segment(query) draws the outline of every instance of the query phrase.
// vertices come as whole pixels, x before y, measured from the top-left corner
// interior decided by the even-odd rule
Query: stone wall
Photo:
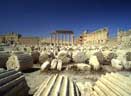
[[[16,33],[12,32],[8,33],[4,35],[1,35],[0,38],[0,43],[4,42],[10,44],[17,44],[30,45],[34,45],[39,44],[39,38],[37,37],[23,37],[20,35]]]
[[[80,44],[105,44],[108,40],[108,28],[104,28],[97,30],[93,32],[85,32],[79,37],[78,42]]]
[[[39,38],[37,37],[21,37],[19,40],[19,44],[26,45],[38,45],[39,43]]]
[[[118,30],[117,36],[117,40],[119,44],[123,47],[131,47],[131,30],[126,31],[120,30]]]

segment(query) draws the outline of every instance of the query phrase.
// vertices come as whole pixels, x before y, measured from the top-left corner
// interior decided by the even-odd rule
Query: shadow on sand
[[[34,72],[40,69],[41,68],[30,68],[30,69],[22,71],[24,73],[29,73]]]

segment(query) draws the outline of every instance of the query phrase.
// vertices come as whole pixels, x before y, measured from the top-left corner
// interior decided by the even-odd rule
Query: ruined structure
[[[37,37],[24,37],[20,34],[13,32],[11,32],[4,35],[1,35],[0,38],[0,43],[14,44],[18,44],[29,45],[34,45],[39,44],[39,38]]]
[[[50,44],[55,45],[72,45],[74,42],[74,32],[69,30],[56,30],[56,31],[51,33],[51,37]]]
[[[5,35],[1,35],[0,38],[0,42],[3,43],[11,43],[9,44],[17,43],[19,38],[20,34],[12,32],[6,34]]]
[[[93,32],[88,32],[86,31],[82,33],[84,34],[80,35],[80,36],[81,37],[77,38],[76,43],[79,44],[105,44],[108,40],[108,28],[104,28],[97,30]]]
[[[109,32],[108,28],[103,28],[99,29],[93,32],[84,31],[79,37],[74,39],[74,32],[69,30],[56,30],[56,31],[51,33],[50,36],[51,37],[38,38],[40,37],[24,37],[21,35],[17,33],[11,32],[7,34],[3,35],[0,35],[0,43],[14,44],[31,45],[36,45],[40,44],[45,45],[45,44],[50,45],[81,45],[85,44],[90,45],[98,45],[105,44],[110,46],[120,44],[124,42],[125,43],[127,42],[129,44],[125,44],[131,46],[130,45],[131,40],[130,42],[131,34],[131,30],[126,31],[122,30],[118,30],[117,35],[118,36],[112,37],[114,38],[110,37],[109,36]]]
[[[39,41],[39,37],[33,37],[29,36],[31,37],[23,37],[19,39],[19,43],[23,45],[38,45],[40,40]]]
[[[122,30],[118,29],[117,36],[117,40],[119,43],[125,40],[127,38],[125,37],[131,36],[131,29],[127,31]]]
[[[128,48],[126,47],[131,47],[131,30],[125,31],[126,30],[121,30],[119,29],[117,33],[117,41],[120,46],[121,44],[121,47]]]

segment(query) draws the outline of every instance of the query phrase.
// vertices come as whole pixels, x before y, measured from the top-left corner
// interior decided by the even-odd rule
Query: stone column
[[[62,40],[62,32],[60,35],[60,44],[61,46],[63,41]]]
[[[97,41],[96,40],[96,33],[94,33],[94,43],[95,45]]]
[[[57,33],[57,45],[59,45],[59,33]]]
[[[56,46],[57,40],[57,36],[55,32],[54,37],[55,35],[55,40],[53,41],[55,41],[54,45]]]
[[[59,42],[58,40],[60,46],[61,44],[61,34],[59,34]]]
[[[51,39],[50,43],[52,46],[52,34],[51,32],[51,36],[50,41]]]
[[[59,37],[57,32],[56,35],[56,45],[58,45],[59,41],[58,43]]]
[[[62,34],[62,46],[63,44],[63,32]]]
[[[69,34],[69,45],[71,45],[71,34]]]
[[[69,34],[67,34],[67,45],[69,45]]]
[[[55,34],[53,34],[53,45],[55,45]]]
[[[71,34],[71,38],[72,42],[71,40],[73,46],[74,42],[74,34]]]
[[[66,46],[66,32],[64,35],[64,43]]]
[[[62,45],[62,32],[60,35],[60,45]]]

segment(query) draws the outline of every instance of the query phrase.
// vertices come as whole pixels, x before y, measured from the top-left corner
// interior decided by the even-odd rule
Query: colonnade
[[[67,32],[69,31],[65,32],[66,31],[62,32],[62,31],[57,32],[58,31],[51,33],[51,37],[50,44],[55,45],[73,45],[74,43],[74,33],[72,32]]]

